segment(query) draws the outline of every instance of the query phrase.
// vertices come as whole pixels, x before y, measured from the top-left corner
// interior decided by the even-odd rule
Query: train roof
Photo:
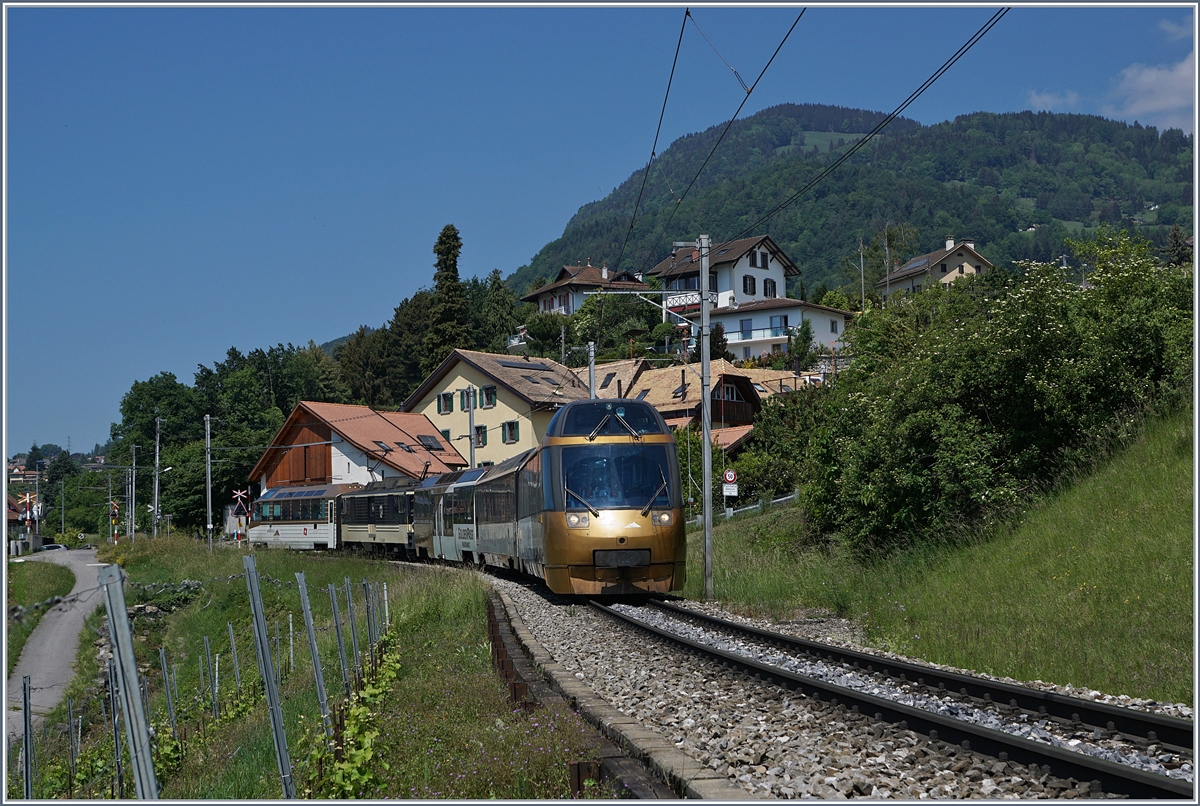
[[[662,417],[654,407],[638,400],[623,398],[606,398],[571,402],[566,404],[555,413],[547,428],[546,437],[595,435],[598,428],[600,436],[631,436],[631,430],[639,435],[671,433]]]
[[[266,489],[256,500],[256,501],[289,499],[296,498],[331,498],[342,493],[361,489],[362,485],[355,483],[344,483],[340,484],[326,484],[314,486],[284,486]]]
[[[485,467],[456,471],[431,477],[420,482],[418,487],[423,488],[448,485],[463,482],[469,482],[477,480],[492,468]]]

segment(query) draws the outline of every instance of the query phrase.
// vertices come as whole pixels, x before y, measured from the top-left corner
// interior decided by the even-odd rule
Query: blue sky
[[[388,320],[399,301],[432,282],[432,245],[444,224],[455,223],[464,241],[460,270],[465,278],[498,268],[507,276],[558,235],[578,207],[602,197],[646,163],[683,17],[683,8],[51,8],[5,7],[5,456],[46,441],[85,450],[104,440],[130,384],[167,370],[189,385],[197,365],[221,360],[227,349],[326,341]],[[904,113],[928,125],[971,112],[1052,109],[1193,130],[1195,89],[1194,30],[1191,5],[1125,8],[1017,7]],[[741,116],[784,102],[810,102],[891,111],[986,21],[997,7],[809,8],[751,96]],[[752,85],[801,9],[696,7],[685,32],[658,150],[678,137],[728,120],[745,94],[724,60]]]

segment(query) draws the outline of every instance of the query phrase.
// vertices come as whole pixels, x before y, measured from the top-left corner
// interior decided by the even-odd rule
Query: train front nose
[[[567,558],[565,573],[570,592],[578,595],[595,596],[665,593],[682,588],[686,551],[680,548],[683,540],[682,534],[681,511],[655,510],[644,515],[639,510],[607,510],[590,519],[587,528],[569,528]]]

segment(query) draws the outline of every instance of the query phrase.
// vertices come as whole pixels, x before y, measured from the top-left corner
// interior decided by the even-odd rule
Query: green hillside
[[[870,644],[933,661],[1023,680],[1038,679],[1169,701],[1190,701],[1193,687],[1193,426],[1191,409],[1149,423],[1142,436],[1084,477],[1029,509],[1017,524],[963,545],[926,545],[866,566],[841,554],[790,549],[798,510],[784,509],[719,525],[714,534],[716,597],[725,604],[787,620],[801,607],[827,607],[864,624]],[[701,594],[699,533],[690,538],[689,596]]]
[[[783,104],[734,123],[682,204],[676,203],[716,143],[725,124],[676,140],[652,166],[629,243],[621,250],[644,175],[639,168],[607,198],[581,207],[562,234],[506,279],[517,294],[583,256],[607,260],[611,268],[642,270],[665,258],[672,241],[707,233],[718,241],[744,234],[769,233],[800,265],[807,288],[858,285],[857,261],[851,273],[845,259],[857,256],[858,245],[889,224],[913,226],[920,237],[889,256],[901,259],[936,248],[948,236],[975,238],[982,253],[998,265],[1021,259],[1056,261],[1069,234],[1104,223],[1136,229],[1161,248],[1172,223],[1191,231],[1193,136],[1089,116],[1048,113],[975,113],[929,127],[899,119],[813,190],[760,226],[754,225],[812,179],[883,118],[883,114],[831,106]],[[867,271],[882,277],[881,255]],[[797,296],[801,280],[794,280],[788,291]]]

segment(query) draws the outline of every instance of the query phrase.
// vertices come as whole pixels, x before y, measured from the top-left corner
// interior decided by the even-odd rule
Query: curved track
[[[741,672],[805,694],[928,736],[930,740],[956,744],[973,751],[1005,760],[1044,766],[1058,776],[1097,782],[1104,791],[1142,798],[1194,798],[1193,784],[1014,735],[829,683],[705,645],[653,626],[593,601],[591,606],[606,615]],[[1006,699],[1029,702],[1042,719],[1040,708],[1076,708],[1069,713],[1093,719],[1101,712],[1115,725],[1119,715],[1125,730],[1138,730],[1136,721],[1149,715],[1154,728],[1144,727],[1144,733],[1172,728],[1177,731],[1192,723],[1108,706],[1092,711],[1082,710],[1085,703],[1094,710],[1098,704],[1005,684],[986,690],[997,682],[906,664],[906,669],[888,659],[748,628],[729,622],[701,617],[720,630],[752,635],[756,640],[787,644],[790,651],[807,644],[808,650],[836,663],[856,664],[872,673],[876,665],[898,680],[915,674],[920,686],[967,689],[967,697],[976,696],[985,703],[1004,692]],[[653,606],[666,608],[674,614],[695,619],[699,614],[656,602]],[[1016,698],[1014,688],[1024,692],[1024,700]],[[1178,732],[1169,735],[1178,740]]]

